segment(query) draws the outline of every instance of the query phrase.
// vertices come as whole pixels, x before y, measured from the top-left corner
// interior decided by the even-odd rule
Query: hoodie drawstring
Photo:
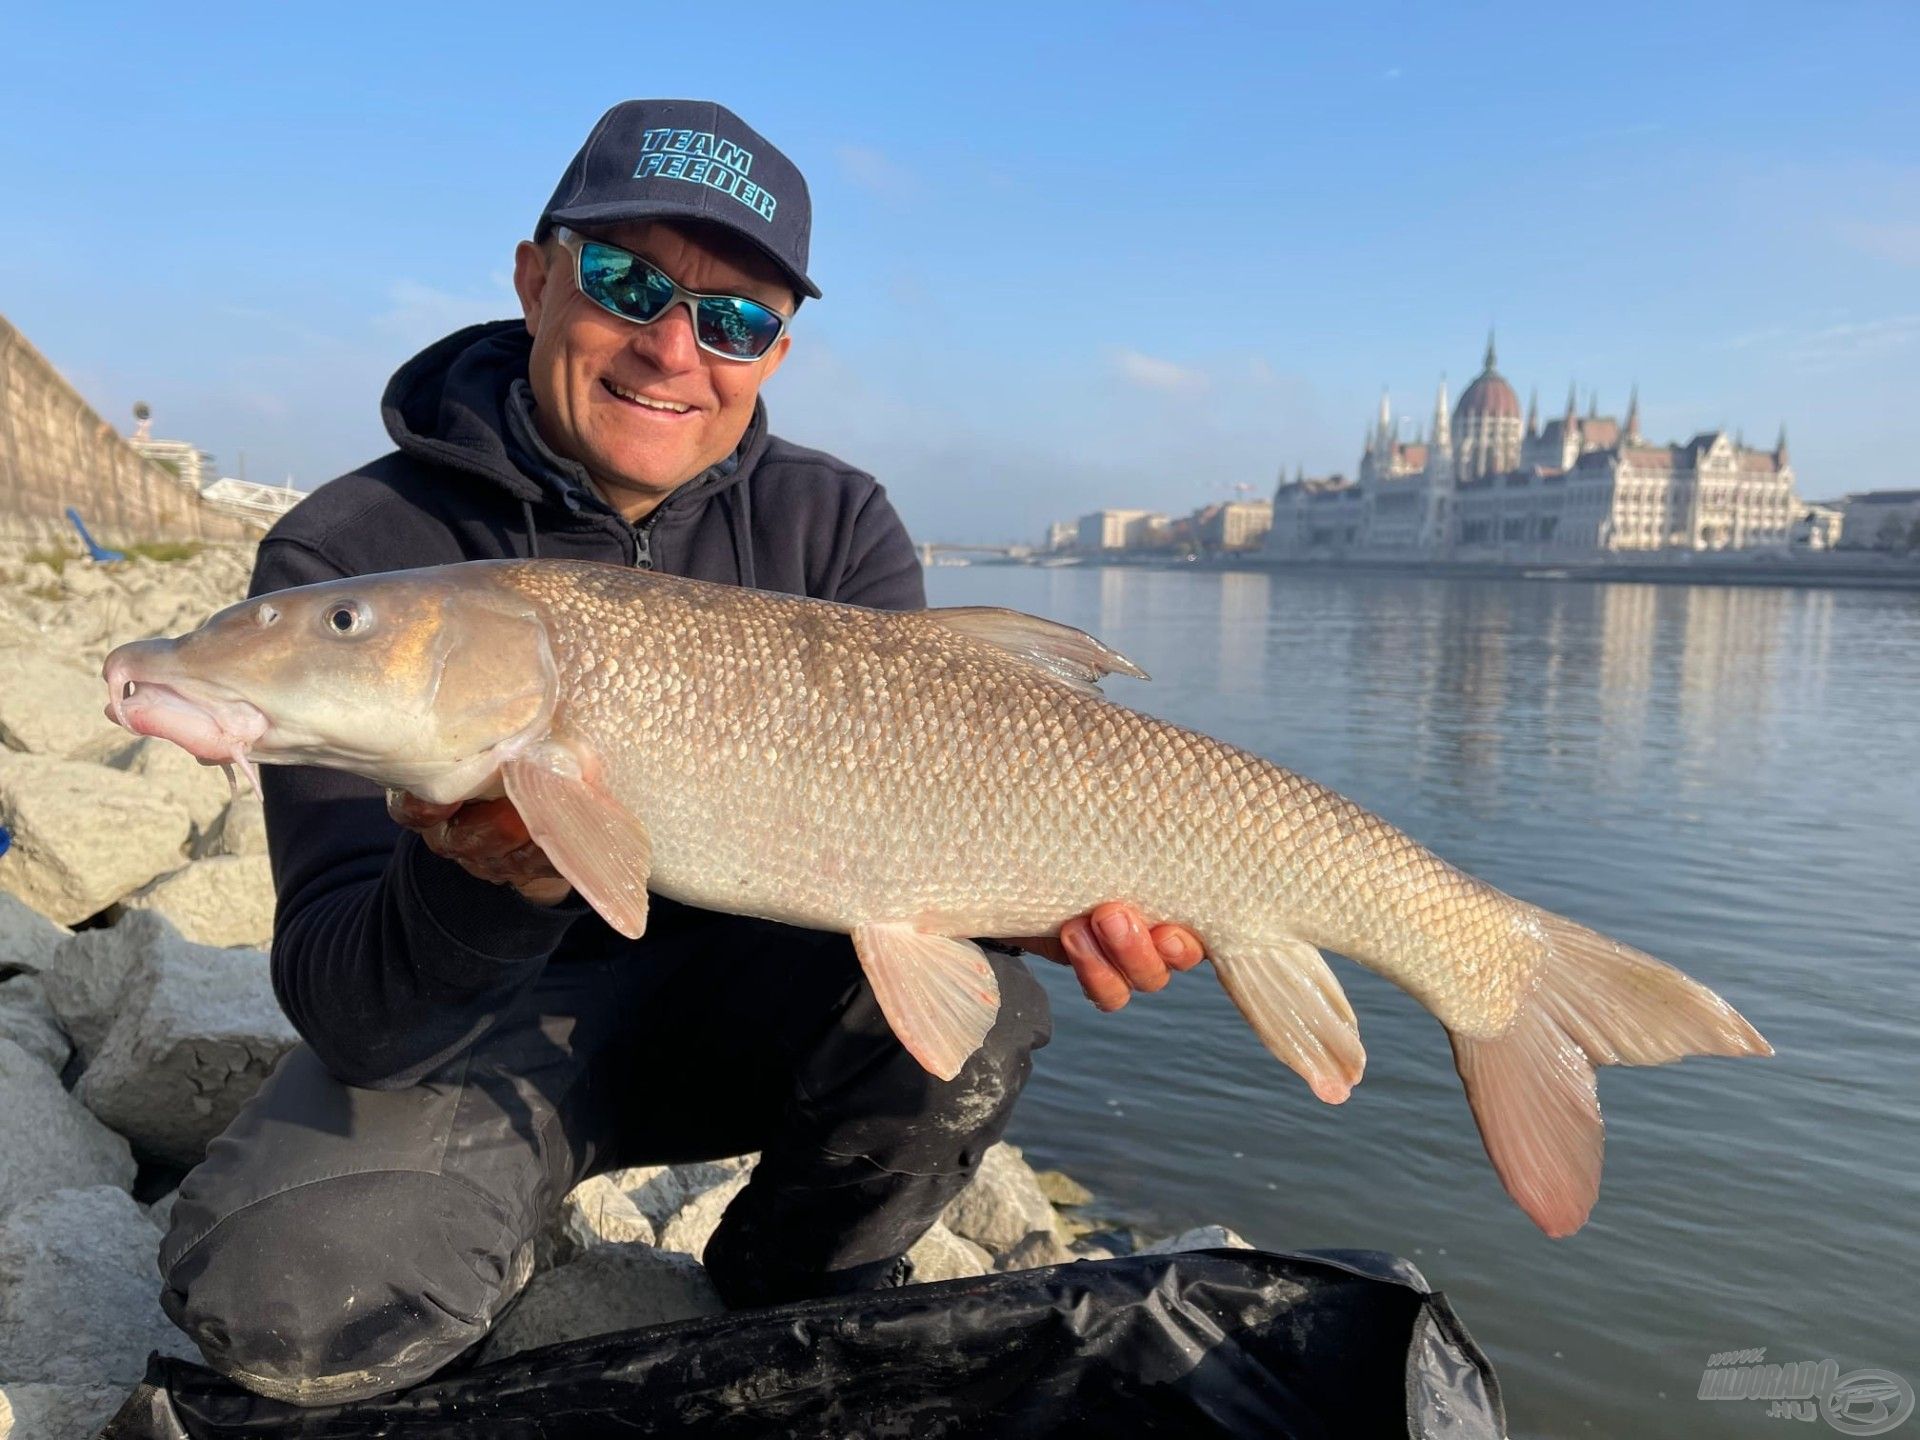
[[[722,491],[720,497],[728,512],[730,533],[740,583],[744,588],[757,589],[757,579],[752,552],[751,525],[751,504],[748,486],[742,482]]]
[[[522,511],[527,537],[527,558],[539,558],[539,549],[531,500],[522,498]]]

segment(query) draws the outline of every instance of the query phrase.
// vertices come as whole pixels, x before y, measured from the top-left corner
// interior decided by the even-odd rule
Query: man
[[[529,1278],[536,1240],[579,1179],[615,1166],[763,1153],[705,1252],[709,1274],[730,1305],[769,1303],[903,1282],[904,1253],[962,1187],[1003,1128],[1050,1024],[1044,994],[1016,958],[996,953],[1002,1011],[986,1042],[951,1083],[926,1075],[889,1032],[845,938],[655,901],[643,940],[625,941],[569,892],[505,800],[439,808],[330,771],[271,769],[264,786],[278,903],[272,963],[276,992],[304,1039],[183,1184],[162,1251],[163,1305],[214,1365],[254,1391],[302,1404],[334,1403],[411,1384],[473,1347]],[[260,546],[253,593],[353,574],[508,555],[591,559],[877,607],[923,606],[922,574],[902,525],[871,476],[770,435],[758,390],[787,357],[793,312],[818,291],[807,277],[809,195],[792,163],[726,109],[710,103],[639,101],[609,111],[570,165],[514,267],[524,321],[472,327],[435,344],[396,373],[383,403],[396,451],[326,486],[284,519]],[[1201,958],[1195,937],[1112,904],[1029,946],[1071,961],[1094,1003],[1110,1010]]]

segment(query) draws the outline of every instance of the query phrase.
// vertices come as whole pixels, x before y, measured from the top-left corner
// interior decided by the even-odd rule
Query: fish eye
[[[324,622],[329,629],[341,636],[357,633],[366,627],[367,619],[365,609],[356,601],[343,601],[330,606],[324,613]]]
[[[263,628],[273,625],[280,619],[281,612],[270,603],[263,602],[255,611],[256,623]]]

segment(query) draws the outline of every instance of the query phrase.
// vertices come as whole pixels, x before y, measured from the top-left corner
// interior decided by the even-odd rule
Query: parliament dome
[[[1493,340],[1490,335],[1485,355],[1483,370],[1463,392],[1454,412],[1455,425],[1469,418],[1511,419],[1517,421],[1521,418],[1522,410],[1517,394],[1507,380],[1499,374],[1496,367],[1497,359]]]

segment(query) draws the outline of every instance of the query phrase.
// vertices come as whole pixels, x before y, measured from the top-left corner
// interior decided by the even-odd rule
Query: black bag
[[[1498,1440],[1506,1431],[1492,1368],[1446,1303],[1408,1262],[1375,1251],[1289,1254],[1218,1250],[1089,1262],[744,1312],[558,1344],[368,1401],[308,1410],[254,1396],[198,1365],[154,1357],[142,1385],[103,1431],[102,1440],[231,1440],[247,1437],[559,1440],[563,1437],[871,1437],[1206,1436]]]

